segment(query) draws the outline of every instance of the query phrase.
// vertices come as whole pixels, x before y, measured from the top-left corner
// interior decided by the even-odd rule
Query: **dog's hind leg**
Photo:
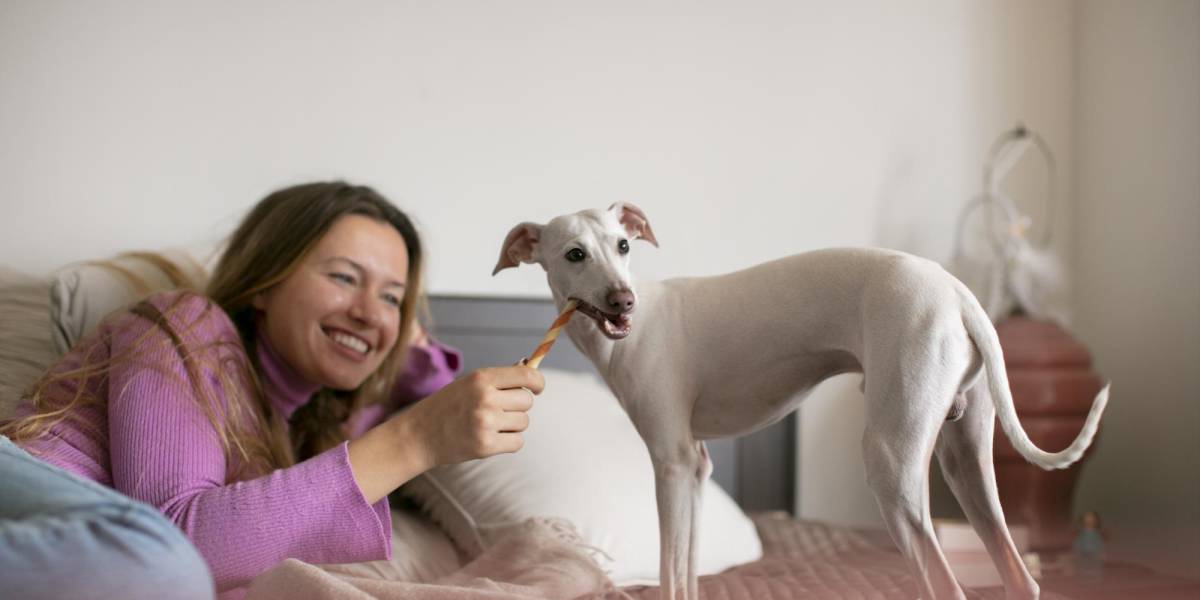
[[[1000,574],[1009,600],[1028,600],[1039,598],[1039,587],[1027,570],[1009,534],[999,500],[993,465],[992,450],[994,427],[994,407],[983,385],[976,385],[967,392],[966,410],[960,420],[944,424],[936,446],[936,452],[946,480],[967,517],[984,544]]]
[[[883,372],[878,368],[873,373],[868,362],[866,393],[867,410],[863,449],[868,484],[874,494],[889,533],[906,560],[917,585],[920,597],[926,600],[966,599],[935,539],[929,508],[928,477],[929,465],[939,429],[952,400],[956,388],[948,383],[914,377],[902,377],[900,373],[921,372],[895,363]],[[935,386],[913,390],[918,382]]]

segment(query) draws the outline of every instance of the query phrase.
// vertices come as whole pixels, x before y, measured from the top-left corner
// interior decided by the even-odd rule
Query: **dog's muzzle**
[[[630,312],[616,313],[607,313],[586,302],[578,300],[577,311],[593,319],[602,333],[611,340],[622,340],[630,334],[632,327],[632,321]]]

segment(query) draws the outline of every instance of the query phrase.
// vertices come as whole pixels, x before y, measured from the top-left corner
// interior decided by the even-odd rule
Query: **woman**
[[[521,366],[482,369],[451,383],[458,355],[424,336],[414,318],[420,304],[421,245],[409,218],[372,190],[335,181],[281,189],[260,202],[233,234],[203,296],[182,291],[155,295],[110,319],[48,371],[13,421],[0,430],[28,454],[0,440],[0,496],[8,498],[9,472],[40,472],[22,479],[32,500],[17,508],[0,507],[0,581],[37,584],[29,589],[57,597],[45,581],[75,581],[108,573],[119,584],[146,586],[113,591],[118,596],[206,597],[212,589],[197,586],[196,560],[167,527],[129,527],[92,509],[110,504],[152,522],[141,504],[124,503],[104,485],[157,509],[185,534],[203,558],[222,597],[236,597],[251,579],[287,557],[314,563],[357,562],[390,556],[389,492],[432,466],[519,450],[533,393],[540,393],[544,382],[536,370]],[[45,533],[38,521],[54,511],[111,527],[81,548],[72,536]],[[94,548],[115,544],[133,551],[101,553]],[[427,399],[389,417],[390,410],[428,395]],[[161,578],[153,573],[163,561],[172,572]],[[10,522],[27,530],[24,537],[8,531]],[[80,501],[74,487],[97,496]],[[54,478],[62,491],[38,482]],[[90,560],[81,568],[61,564]]]

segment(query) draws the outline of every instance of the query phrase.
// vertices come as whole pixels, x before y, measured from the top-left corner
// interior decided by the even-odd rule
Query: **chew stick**
[[[542,360],[549,351],[560,331],[566,324],[576,309],[577,304],[577,300],[571,299],[565,306],[564,310],[560,313],[547,332],[531,356],[524,363],[536,370]]]

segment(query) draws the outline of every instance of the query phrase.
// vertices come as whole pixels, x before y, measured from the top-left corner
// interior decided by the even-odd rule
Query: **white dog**
[[[629,271],[629,244],[639,238],[658,245],[644,212],[629,204],[615,204],[607,210],[588,210],[555,218],[544,225],[523,223],[510,230],[494,272],[523,263],[542,265],[560,311],[571,298],[580,303],[566,330],[573,341],[595,364],[648,446],[655,472],[660,534],[662,595],[666,598],[697,598],[696,523],[702,481],[712,469],[702,440],[748,433],[777,421],[793,409],[820,382],[839,373],[862,372],[867,421],[862,442],[868,480],[892,538],[903,553],[924,599],[965,598],[935,540],[929,510],[927,478],[930,455],[936,452],[953,492],[996,564],[1010,598],[1037,598],[1039,591],[1012,542],[999,504],[992,464],[993,417],[1024,458],[1046,469],[1065,468],[1077,460],[1091,443],[1109,394],[1107,386],[1097,397],[1079,436],[1063,452],[1047,453],[1035,447],[1020,426],[1012,401],[998,338],[983,309],[965,286],[934,262],[897,252],[875,249],[829,249],[800,254],[725,275],[641,283],[636,292]],[[638,326],[630,318],[636,306]]]

